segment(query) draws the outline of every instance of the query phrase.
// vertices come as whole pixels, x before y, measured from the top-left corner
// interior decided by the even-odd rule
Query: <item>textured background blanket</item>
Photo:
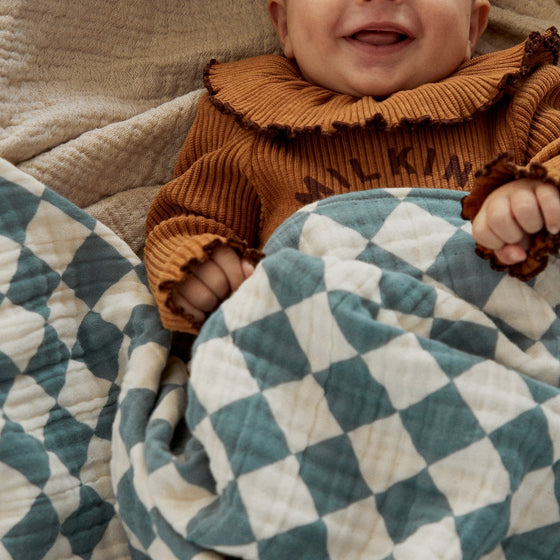
[[[273,50],[276,45],[266,12],[265,2],[260,0],[213,1],[199,0],[154,2],[150,0],[58,0],[54,2],[28,2],[24,0],[7,0],[0,5],[0,156],[37,178],[74,203],[106,221],[138,251],[142,242],[145,212],[156,187],[170,179],[177,154],[194,116],[204,66],[213,58],[231,60]],[[95,204],[113,195],[117,197],[99,205]]]
[[[192,121],[200,93],[202,68],[213,57],[225,61],[277,50],[277,43],[267,16],[265,0],[167,0],[163,2],[148,0],[60,0],[48,2],[29,2],[25,0],[4,0],[0,5],[0,155],[106,223],[130,244],[137,253],[142,252],[144,216],[156,189],[170,179],[177,153]],[[543,30],[555,23],[560,25],[560,6],[556,0],[493,0],[491,25],[479,45],[480,53],[509,46],[522,40],[532,30]]]

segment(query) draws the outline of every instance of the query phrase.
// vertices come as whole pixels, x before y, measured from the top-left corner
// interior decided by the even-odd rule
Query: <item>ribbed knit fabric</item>
[[[416,187],[453,189],[476,193],[477,171],[485,169],[485,180],[492,176],[492,163],[505,152],[516,171],[532,163],[546,168],[546,180],[557,181],[560,174],[560,70],[556,66],[560,40],[554,29],[543,35],[534,34],[523,44],[499,53],[481,56],[466,63],[445,80],[396,93],[386,99],[356,98],[319,88],[304,81],[295,65],[283,57],[268,55],[226,64],[211,63],[204,76],[209,94],[201,100],[198,115],[181,152],[173,180],[160,190],[148,215],[145,257],[149,280],[166,327],[179,331],[196,332],[199,326],[180,314],[171,302],[170,291],[173,284],[185,278],[194,262],[203,262],[216,245],[227,244],[257,260],[267,239],[285,218],[304,205],[327,196],[380,187]]]

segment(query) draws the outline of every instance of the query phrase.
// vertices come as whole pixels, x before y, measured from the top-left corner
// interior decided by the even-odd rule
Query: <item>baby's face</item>
[[[424,83],[437,81],[449,75],[464,61],[470,58],[475,44],[486,25],[489,7],[488,0],[269,0],[269,9],[286,56],[296,60],[305,78],[316,85],[356,97],[369,96],[384,98],[399,90],[414,88]]]

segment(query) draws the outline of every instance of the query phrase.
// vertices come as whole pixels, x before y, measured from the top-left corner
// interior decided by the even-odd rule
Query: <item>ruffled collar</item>
[[[505,94],[514,90],[521,80],[543,64],[557,64],[560,47],[560,37],[554,27],[543,34],[533,32],[524,43],[506,50],[477,57],[463,64],[454,74],[440,82],[425,84],[413,90],[401,91],[379,101],[371,97],[358,98],[333,92],[310,84],[304,80],[295,64],[281,56],[263,55],[241,61],[221,64],[213,60],[205,70],[204,80],[213,102],[222,112],[234,115],[243,127],[267,133],[283,132],[291,136],[312,131],[331,134],[342,128],[358,128],[372,125],[382,128],[427,124],[434,122],[449,123],[465,121],[494,104]]]

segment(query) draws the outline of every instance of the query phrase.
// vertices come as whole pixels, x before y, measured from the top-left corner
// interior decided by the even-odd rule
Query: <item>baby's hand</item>
[[[530,243],[530,236],[545,227],[550,234],[557,234],[560,230],[560,192],[555,186],[543,182],[526,179],[521,179],[506,184],[492,192],[484,202],[473,222],[472,230],[475,241],[480,245],[494,251],[495,255],[502,264],[510,265],[525,261]]]
[[[172,295],[174,302],[186,314],[192,316],[194,323],[203,323],[206,314],[216,309],[218,305],[240,286],[242,282],[254,272],[254,266],[247,258],[242,258],[230,247],[225,246],[217,249],[208,260],[194,267],[186,280],[173,288]]]

